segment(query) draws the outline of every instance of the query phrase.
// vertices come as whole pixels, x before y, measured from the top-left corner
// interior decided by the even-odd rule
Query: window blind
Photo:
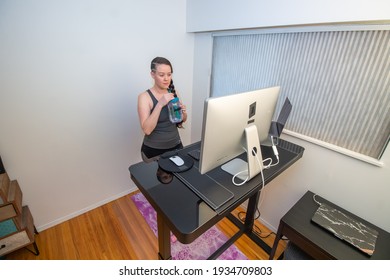
[[[390,128],[390,30],[369,30],[365,31],[333,31],[274,33],[214,36],[211,87],[211,96],[217,96],[281,85],[281,92],[276,111],[277,115],[286,97],[290,99],[293,109],[285,127],[287,129],[376,159],[380,158],[389,140]]]

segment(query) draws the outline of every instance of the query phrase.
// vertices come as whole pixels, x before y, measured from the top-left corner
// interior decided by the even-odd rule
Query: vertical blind
[[[293,109],[286,125],[286,129],[377,159],[380,158],[389,140],[390,128],[390,30],[370,30],[366,31],[334,31],[231,35],[214,37],[211,88],[211,96],[217,96],[275,86],[282,86],[276,114],[280,111],[284,99],[288,97],[293,105]]]

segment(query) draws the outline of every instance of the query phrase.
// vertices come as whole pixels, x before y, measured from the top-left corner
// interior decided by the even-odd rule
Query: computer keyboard
[[[188,155],[189,155],[196,160],[198,160],[199,162],[200,158],[200,149],[195,149],[190,151],[189,150]]]

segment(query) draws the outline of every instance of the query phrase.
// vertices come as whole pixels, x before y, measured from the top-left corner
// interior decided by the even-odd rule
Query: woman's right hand
[[[159,102],[162,107],[163,107],[169,103],[174,97],[175,96],[171,93],[167,93],[165,94],[160,98],[158,102]]]

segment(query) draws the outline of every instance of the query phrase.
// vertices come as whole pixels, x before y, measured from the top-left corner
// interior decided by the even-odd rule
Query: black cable
[[[257,236],[262,239],[268,238],[269,236],[274,235],[276,236],[276,233],[272,231],[267,234],[268,235],[262,236],[261,234],[263,233],[260,228],[256,225],[254,224],[252,232]],[[247,215],[245,211],[239,211],[237,215],[239,219],[241,222],[245,222],[245,216],[243,218],[242,215]],[[259,210],[258,208],[256,209],[259,214],[254,220],[257,220],[260,216],[261,215]],[[288,240],[288,238],[283,238],[283,237],[280,239],[284,240]]]

